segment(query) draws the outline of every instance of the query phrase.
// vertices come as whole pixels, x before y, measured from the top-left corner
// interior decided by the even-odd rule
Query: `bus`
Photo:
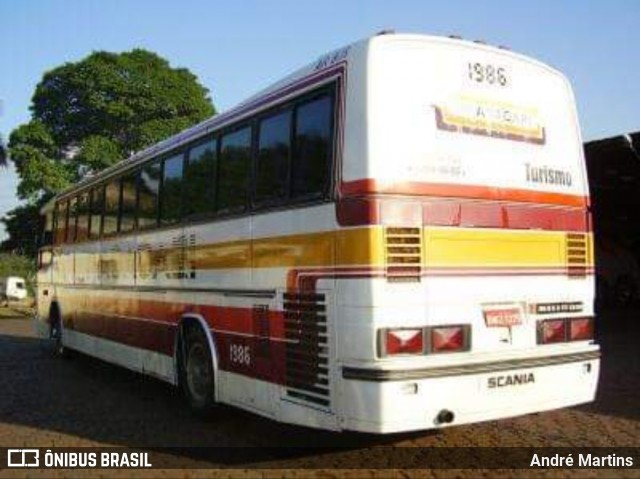
[[[428,429],[505,418],[593,401],[599,373],[599,347],[594,340],[594,264],[588,188],[574,98],[568,80],[555,69],[506,49],[460,39],[394,33],[377,35],[330,52],[231,109],[124,160],[58,194],[41,209],[51,243],[39,256],[37,329],[55,342],[58,353],[74,350],[166,381],[183,389],[189,407],[206,414],[223,403],[286,423],[324,429],[385,433]]]

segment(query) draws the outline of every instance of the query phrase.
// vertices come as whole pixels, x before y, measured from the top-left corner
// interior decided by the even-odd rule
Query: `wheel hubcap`
[[[186,367],[187,384],[190,392],[194,399],[200,402],[205,402],[211,383],[211,377],[209,368],[207,362],[206,352],[201,344],[192,344],[189,350]]]

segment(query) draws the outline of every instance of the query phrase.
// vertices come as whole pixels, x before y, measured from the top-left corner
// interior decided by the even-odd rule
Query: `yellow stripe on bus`
[[[187,269],[204,270],[257,268],[343,267],[358,266],[385,266],[385,253],[384,228],[379,226],[249,240],[244,240],[188,247],[138,252],[137,273],[142,276],[164,271],[177,271],[183,264]],[[561,267],[568,265],[567,246],[567,234],[563,232],[451,228],[443,227],[424,227],[422,241],[422,264],[427,267]],[[100,257],[87,254],[77,254],[75,260],[76,275],[92,274],[91,270],[98,269],[104,274],[118,275],[133,268],[133,253],[111,252]],[[587,234],[586,266],[593,266],[593,247],[592,234]],[[69,256],[59,260],[58,267],[64,267]]]
[[[445,229],[425,228],[424,233],[424,264],[428,266],[523,266],[528,267],[563,266],[567,265],[566,244],[566,234],[562,232],[514,231],[502,231],[474,229]],[[587,264],[593,264],[592,253],[589,251]]]

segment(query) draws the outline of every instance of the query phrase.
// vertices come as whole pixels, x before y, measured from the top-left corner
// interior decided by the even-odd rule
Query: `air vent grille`
[[[422,269],[422,240],[421,229],[416,227],[387,227],[385,230],[385,253],[386,275],[388,281],[420,281]]]
[[[316,407],[330,408],[330,398],[328,356],[328,338],[326,308],[326,299],[324,294],[312,293],[284,293],[284,317],[286,345],[286,373],[285,377],[286,393],[289,398],[308,403]]]
[[[572,233],[568,233],[566,239],[567,275],[571,278],[582,278],[586,277],[589,253],[588,255],[588,237],[586,234]]]

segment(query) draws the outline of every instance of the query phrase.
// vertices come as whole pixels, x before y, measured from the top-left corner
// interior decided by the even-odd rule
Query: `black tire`
[[[190,407],[195,413],[201,416],[210,416],[216,408],[215,397],[215,373],[213,367],[211,350],[204,332],[199,326],[190,326],[182,330],[179,364],[180,380],[181,388]]]

